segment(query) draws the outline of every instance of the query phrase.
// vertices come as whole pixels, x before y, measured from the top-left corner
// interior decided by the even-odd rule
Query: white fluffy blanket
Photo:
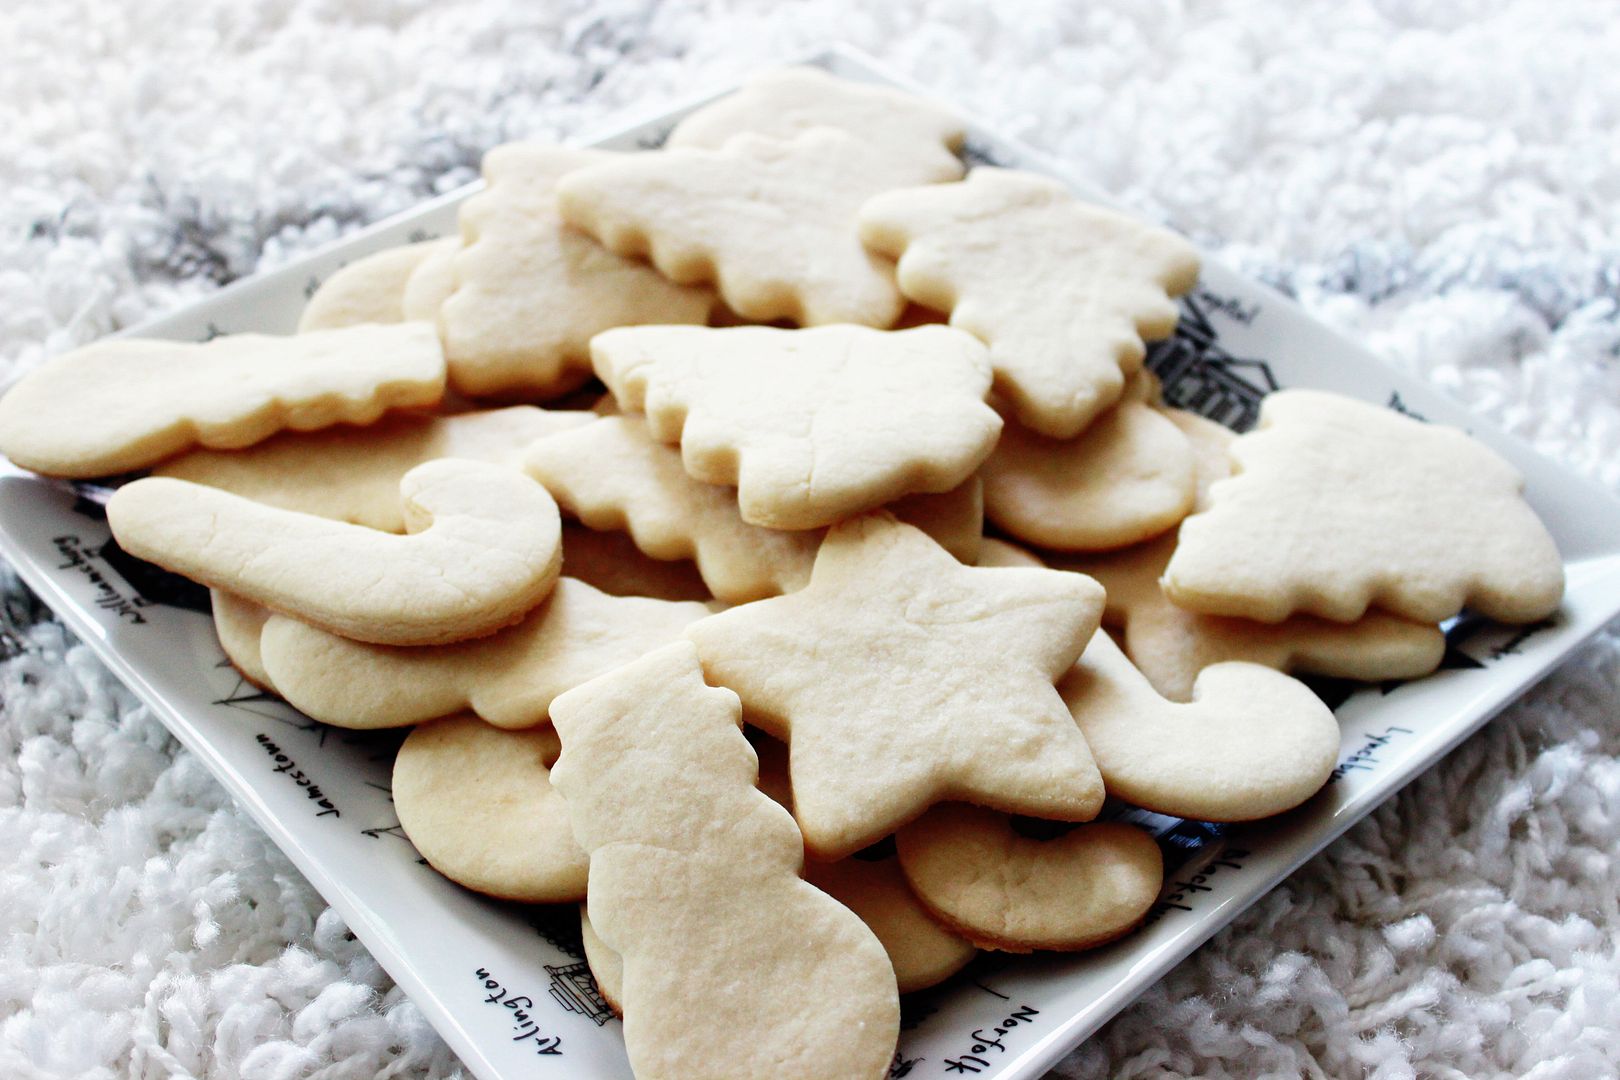
[[[658,101],[828,40],[847,39],[1053,153],[1139,209],[1168,220],[1578,470],[1620,490],[1620,157],[1620,22],[1608,0],[1330,0],[1225,4],[1088,0],[1084,3],[820,2],[807,5],[469,0],[78,0],[0,7],[0,381],[58,350],[169,309],[471,177],[482,149],[513,136],[572,133],[624,106]],[[1062,1065],[1068,1076],[1602,1077],[1620,1071],[1620,644],[1607,635],[1222,933]],[[0,573],[0,945],[0,1077],[454,1077],[462,1068],[346,928],[209,776],[3,569]]]

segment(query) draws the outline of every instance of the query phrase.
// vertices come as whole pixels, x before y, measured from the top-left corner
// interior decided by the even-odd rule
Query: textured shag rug
[[[1620,65],[1620,23],[1609,0],[1182,4],[1172,0],[996,5],[838,0],[800,5],[469,0],[81,0],[0,8],[0,383],[51,353],[168,310],[473,177],[482,150],[511,136],[576,133],[623,106],[653,103],[831,40],[846,39],[1061,158],[1138,209],[1168,221],[1578,471],[1620,491]],[[1620,645],[1612,631],[1218,936],[1064,1063],[1063,1076],[1604,1077],[1620,1070]],[[0,569],[0,1070],[0,1077],[454,1077],[465,1071],[335,915],[188,753],[4,569]]]

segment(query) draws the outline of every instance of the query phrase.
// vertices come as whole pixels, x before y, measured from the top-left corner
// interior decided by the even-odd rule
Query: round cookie
[[[408,280],[426,260],[459,248],[459,239],[447,238],[384,249],[365,256],[340,268],[324,281],[309,299],[298,323],[299,333],[367,323],[387,324],[404,321],[403,299]]]
[[[892,855],[874,859],[857,855],[832,863],[806,861],[805,879],[856,913],[881,941],[893,965],[899,992],[904,994],[935,986],[964,968],[978,952],[974,943],[953,932],[927,912],[905,880],[898,859]]]
[[[914,893],[939,919],[983,948],[1015,952],[1039,950],[1078,951],[1121,937],[1140,923],[1157,897],[1163,880],[1163,862],[1157,843],[1144,831],[1121,823],[1087,823],[1049,841],[1018,835],[1007,815],[959,802],[937,805],[896,835],[899,866]]]
[[[470,715],[458,715],[420,725],[402,743],[393,769],[392,794],[399,821],[409,839],[436,870],[472,890],[503,899],[529,903],[575,902],[585,898],[589,859],[574,839],[567,805],[549,782],[549,770],[561,751],[559,739],[549,726],[516,732],[497,729]]]
[[[1050,549],[1062,551],[1113,550],[1156,536],[1175,526],[1193,507],[1196,490],[1194,452],[1186,436],[1158,410],[1129,398],[1096,419],[1078,438],[1054,441],[1010,423],[983,469],[986,515],[996,525],[1018,539]]]
[[[580,904],[581,935],[585,959],[598,990],[604,1001],[617,1016],[623,1017],[622,999],[623,959],[601,940],[591,923],[587,904]]]
[[[977,954],[974,945],[946,928],[926,911],[909,888],[892,853],[878,857],[862,853],[834,862],[805,861],[804,878],[857,914],[880,940],[893,966],[899,992],[904,994],[934,986],[961,970]],[[756,729],[747,730],[759,762],[757,787],[774,801],[791,812],[792,804],[788,746]]]
[[[216,634],[227,659],[243,678],[260,689],[274,692],[269,674],[265,668],[260,649],[260,639],[263,628],[272,613],[266,608],[217,589],[210,589],[210,597]]]

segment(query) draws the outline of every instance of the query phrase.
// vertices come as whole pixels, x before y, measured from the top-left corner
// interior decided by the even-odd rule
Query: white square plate
[[[1355,690],[1330,687],[1343,732],[1341,765],[1326,790],[1294,813],[1250,827],[1218,827],[1134,814],[1158,832],[1167,855],[1166,889],[1143,930],[1105,949],[1073,956],[985,957],[943,987],[909,998],[893,1076],[977,1075],[1008,1080],[1038,1076],[1263,893],[1472,732],[1620,612],[1620,502],[1552,465],[1420,382],[1407,378],[1309,318],[1285,298],[1209,262],[1175,337],[1151,353],[1169,400],[1239,427],[1251,422],[1259,396],[1278,385],[1330,389],[1468,429],[1524,471],[1528,498],[1551,528],[1567,561],[1568,591],[1561,613],[1545,624],[1516,630],[1463,622],[1452,628],[1444,670],[1419,682]],[[351,733],[319,725],[243,683],[224,660],[213,633],[204,591],[127,557],[113,545],[91,489],[42,480],[7,467],[0,479],[0,554],[212,770],[304,872],[481,1079],[629,1077],[619,1031],[582,962],[575,911],[502,904],[465,892],[426,867],[401,833],[388,794],[391,757],[400,735]],[[476,184],[379,224],[315,256],[231,286],[203,303],[130,333],[193,340],[225,331],[291,332],[307,295],[324,276],[361,255],[410,240],[455,232],[456,206]],[[973,123],[966,153],[971,160],[1062,174],[1037,153]],[[590,144],[622,149],[656,147],[677,118],[714,94],[643,120],[620,124]],[[851,78],[905,84],[864,57],[836,48],[810,60]]]

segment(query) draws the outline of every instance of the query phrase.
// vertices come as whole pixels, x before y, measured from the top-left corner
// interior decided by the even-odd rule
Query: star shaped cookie
[[[1103,793],[1096,765],[1053,684],[1078,657],[1103,612],[1103,591],[1088,578],[1040,569],[964,567],[921,532],[881,513],[844,521],[828,531],[805,590],[732,609],[687,627],[710,681],[738,692],[756,725],[790,743],[795,810],[809,850],[820,859],[839,859],[889,834],[939,800],[956,799],[1032,816],[1080,821],[1096,816]]]

